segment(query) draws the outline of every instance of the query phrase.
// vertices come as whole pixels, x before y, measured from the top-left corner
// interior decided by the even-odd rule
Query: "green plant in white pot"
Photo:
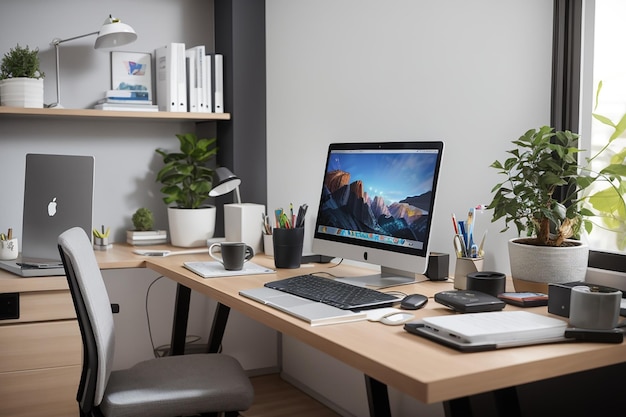
[[[3,57],[0,63],[0,105],[15,107],[26,107],[43,108],[43,78],[45,74],[40,69],[40,64],[38,54],[38,49],[31,49],[27,46],[22,48],[19,44],[14,48],[10,49]]]
[[[537,130],[531,129],[513,143],[518,147],[509,151],[509,158],[503,162],[495,161],[491,166],[507,177],[504,181],[495,185],[492,190],[494,197],[488,207],[494,210],[492,222],[504,218],[506,226],[502,231],[508,230],[510,222],[515,225],[519,235],[526,234],[524,238],[512,239],[508,242],[512,277],[517,291],[546,291],[549,282],[561,282],[584,281],[588,260],[588,246],[578,240],[582,231],[590,234],[598,217],[624,240],[626,234],[623,223],[626,218],[626,147],[616,152],[605,167],[595,170],[591,169],[591,162],[607,150],[606,146],[583,164],[579,164],[578,135],[568,131],[555,131],[546,125]],[[623,134],[626,129],[626,114],[617,125],[599,114],[593,116],[615,129],[608,143]]]
[[[198,138],[194,133],[176,134],[180,144],[179,152],[169,152],[163,149],[155,149],[163,158],[164,165],[158,173],[156,180],[162,183],[161,192],[166,196],[162,199],[168,206],[168,218],[171,243],[176,246],[189,247],[194,247],[206,245],[206,240],[213,237],[215,226],[216,208],[206,203],[208,192],[212,189],[213,169],[208,165],[217,153],[216,138]]]
[[[579,241],[569,239],[578,235],[582,226],[588,224],[585,215],[592,215],[590,211],[580,205],[579,192],[589,184],[588,177],[582,173],[578,161],[579,149],[577,145],[578,135],[568,131],[555,131],[546,125],[538,129],[532,129],[513,142],[517,148],[507,151],[509,157],[502,162],[496,160],[491,166],[507,178],[493,187],[494,198],[487,208],[493,209],[493,222],[503,218],[506,224],[504,231],[508,230],[510,222],[515,225],[519,235],[526,234],[524,238],[509,240],[509,256],[512,276],[516,290],[546,292],[548,282],[567,282],[584,280],[588,261],[588,247]],[[566,195],[556,194],[563,189],[567,190]]]

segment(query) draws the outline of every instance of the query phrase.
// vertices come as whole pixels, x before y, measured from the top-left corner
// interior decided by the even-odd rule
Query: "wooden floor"
[[[340,415],[331,410],[319,402],[280,378],[281,377],[277,374],[252,377],[251,379],[255,392],[255,398],[253,406],[248,410],[239,414],[244,417],[292,417],[296,416],[301,417],[340,417]]]

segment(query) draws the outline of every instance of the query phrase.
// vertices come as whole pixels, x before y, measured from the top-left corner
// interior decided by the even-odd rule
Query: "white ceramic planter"
[[[584,281],[587,270],[589,247],[581,242],[579,246],[558,247],[536,246],[518,243],[512,238],[508,244],[511,273],[516,291],[530,291],[547,293],[548,283],[556,283]]]
[[[19,77],[17,78],[7,79],[0,81],[0,105],[13,107],[36,108],[43,108],[44,93],[43,86],[43,79],[25,78]]]
[[[196,209],[181,209],[174,207],[168,207],[168,219],[171,244],[180,247],[198,247],[207,245],[207,239],[212,238],[215,230],[216,209],[213,205]]]

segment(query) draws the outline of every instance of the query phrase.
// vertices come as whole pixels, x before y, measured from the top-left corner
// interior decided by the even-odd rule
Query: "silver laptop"
[[[75,225],[81,227],[90,235],[92,227],[92,211],[95,161],[93,156],[33,154],[26,154],[26,160],[21,255],[18,259],[10,261],[0,261],[0,268],[24,277],[64,275],[57,244],[58,235]]]

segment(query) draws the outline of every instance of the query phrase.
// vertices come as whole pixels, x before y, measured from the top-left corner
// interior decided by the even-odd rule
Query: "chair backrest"
[[[114,353],[114,324],[110,301],[102,276],[94,254],[91,242],[83,229],[79,227],[74,227],[62,233],[58,239],[59,249],[64,266],[79,323],[83,345],[83,369],[77,398],[82,409],[89,409],[100,404],[111,372]]]

